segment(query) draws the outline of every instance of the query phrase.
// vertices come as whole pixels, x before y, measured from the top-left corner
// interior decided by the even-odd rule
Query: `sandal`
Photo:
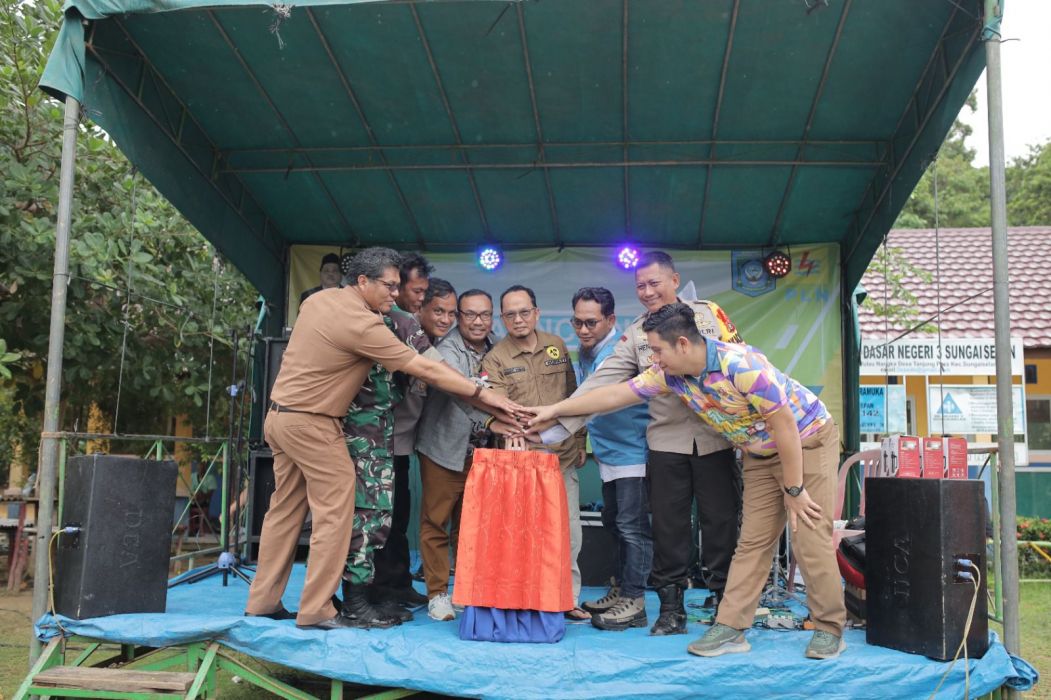
[[[571,610],[564,613],[565,619],[572,623],[578,623],[589,622],[592,618],[591,614],[579,607],[576,607]]]

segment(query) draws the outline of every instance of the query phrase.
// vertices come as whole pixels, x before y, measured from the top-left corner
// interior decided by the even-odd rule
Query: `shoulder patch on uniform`
[[[546,354],[551,358],[557,360],[561,355],[559,348],[553,345],[548,345],[545,350]]]

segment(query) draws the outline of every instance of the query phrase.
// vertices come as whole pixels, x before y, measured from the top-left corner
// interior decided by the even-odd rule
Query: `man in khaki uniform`
[[[338,615],[330,600],[340,581],[352,532],[355,473],[342,432],[342,420],[375,361],[392,371],[404,371],[455,395],[478,397],[499,413],[517,411],[520,407],[471,381],[442,363],[422,357],[395,337],[379,316],[390,309],[397,295],[400,254],[387,248],[367,248],[352,260],[346,287],[321,290],[304,301],[272,392],[263,433],[273,452],[276,487],[261,531],[259,564],[246,607],[246,614],[281,619],[293,617],[280,602],[291,571],[298,536],[308,508],[314,518],[310,552],[296,625],[327,630],[354,626],[354,622]]]
[[[716,606],[722,596],[737,538],[741,498],[739,474],[732,445],[706,425],[676,397],[664,394],[649,401],[647,476],[652,517],[653,560],[650,580],[661,601],[659,618],[650,630],[653,635],[685,634],[687,630],[683,593],[693,547],[691,521],[692,502],[696,502],[702,542],[702,563],[709,573],[706,584],[712,594],[705,606]],[[576,391],[576,397],[602,386],[625,381],[648,369],[656,361],[642,326],[647,317],[664,306],[676,302],[680,278],[668,253],[653,251],[643,255],[635,271],[636,295],[647,311],[632,322],[604,362]],[[695,310],[698,330],[703,336],[734,343],[742,342],[732,323],[717,305],[708,301],[685,302]],[[581,429],[587,418],[565,418],[541,435],[545,444]],[[617,598],[606,596],[610,608]]]
[[[501,295],[501,316],[508,334],[487,353],[482,362],[482,374],[494,390],[519,404],[535,406],[557,402],[571,395],[576,389],[575,373],[564,341],[558,337],[535,329],[540,315],[533,290],[516,284]],[[579,598],[581,582],[577,561],[582,539],[579,509],[579,478],[576,470],[586,461],[583,431],[549,447],[558,455],[568,500],[574,605]],[[566,615],[572,619],[590,619],[588,612],[576,607]]]

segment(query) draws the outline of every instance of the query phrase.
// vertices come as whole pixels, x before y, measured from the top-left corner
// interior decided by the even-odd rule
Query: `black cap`
[[[322,269],[326,264],[333,264],[340,265],[340,260],[339,256],[335,253],[329,253],[322,258],[321,265]]]

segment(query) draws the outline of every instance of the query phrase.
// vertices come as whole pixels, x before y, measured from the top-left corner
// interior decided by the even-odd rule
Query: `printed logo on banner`
[[[763,265],[761,252],[755,251],[738,251],[734,250],[731,258],[732,276],[732,289],[748,296],[758,297],[775,290],[775,280],[768,275]]]
[[[963,413],[959,406],[953,398],[951,394],[946,393],[940,407],[935,415],[938,416],[961,416]]]
[[[804,251],[798,264],[796,267],[796,274],[809,277],[813,273],[817,273],[820,269],[821,265],[820,260],[810,258],[811,251]]]

